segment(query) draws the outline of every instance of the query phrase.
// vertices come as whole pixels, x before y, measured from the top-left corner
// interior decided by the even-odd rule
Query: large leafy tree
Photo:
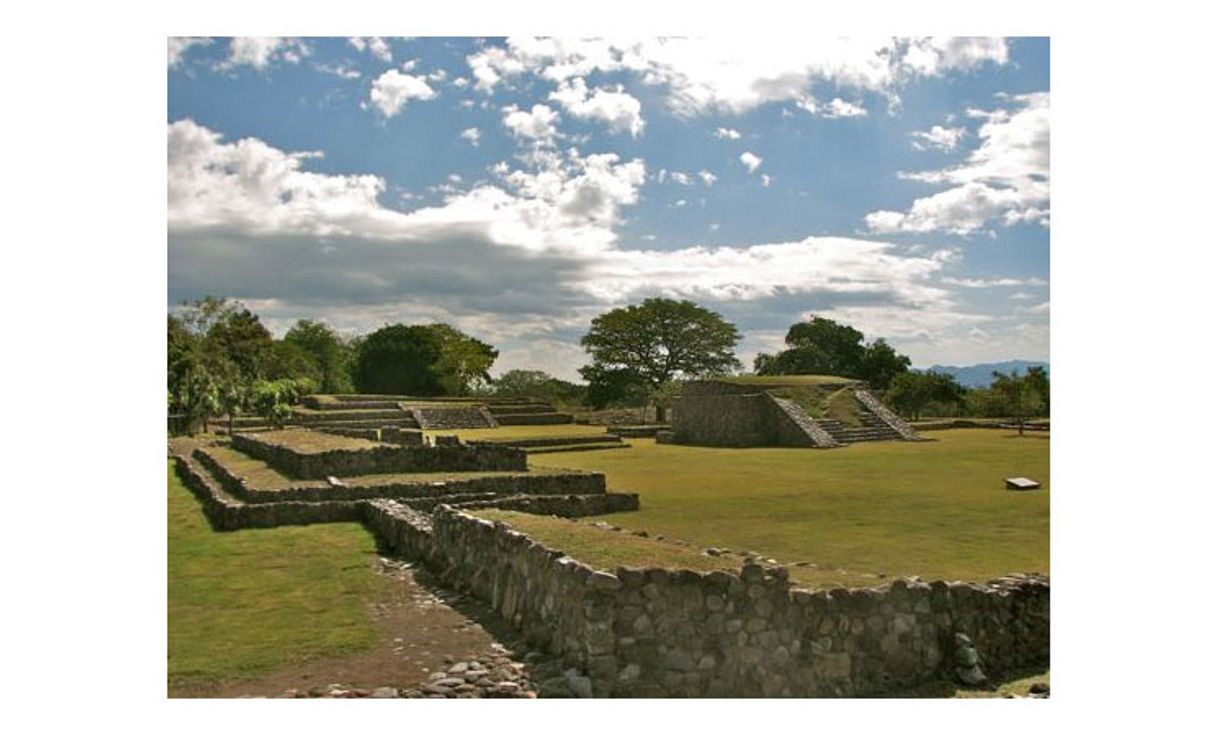
[[[432,368],[440,360],[441,348],[439,337],[425,326],[396,324],[381,328],[366,336],[359,346],[354,373],[356,388],[365,393],[432,395],[440,394],[443,389]]]
[[[1004,414],[1011,416],[1018,426],[1019,435],[1023,434],[1025,421],[1029,418],[1037,416],[1047,410],[1047,378],[1042,367],[1035,376],[1031,371],[1022,375],[1015,371],[1009,373],[993,372],[993,381],[989,390],[990,396],[996,399]]]
[[[356,386],[361,392],[424,395],[464,395],[474,387],[490,381],[488,371],[498,353],[493,347],[444,324],[406,326],[397,324],[382,328],[366,336],[358,345],[354,375]]]
[[[907,371],[910,365],[910,358],[898,353],[882,338],[865,345],[863,333],[848,325],[841,324],[829,319],[814,316],[808,321],[790,326],[785,339],[787,349],[775,354],[759,354],[754,360],[754,371],[760,375],[788,375],[793,374],[834,375],[865,380],[876,389],[886,389],[896,376]]]
[[[687,300],[650,298],[640,304],[612,310],[594,318],[590,331],[580,340],[594,362],[580,370],[590,385],[589,394],[594,393],[593,384],[612,375],[614,384],[624,387],[634,383],[645,387],[652,394],[674,379],[707,376],[736,369],[740,365],[732,350],[741,337],[735,326],[716,313]],[[663,407],[657,404],[657,419],[663,419]]]
[[[490,345],[468,335],[446,324],[439,323],[427,326],[440,342],[440,357],[433,369],[445,393],[453,395],[465,395],[489,385],[491,381],[489,370],[499,353]]]
[[[951,375],[937,372],[904,372],[895,376],[886,395],[887,401],[900,412],[913,419],[919,419],[923,410],[931,403],[958,405],[964,400],[965,390]]]
[[[313,358],[319,370],[320,391],[327,393],[346,393],[352,391],[351,368],[353,352],[330,326],[322,322],[302,318],[284,335],[283,342],[297,347]]]

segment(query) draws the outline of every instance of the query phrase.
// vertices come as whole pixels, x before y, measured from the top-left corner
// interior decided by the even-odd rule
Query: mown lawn
[[[785,563],[812,562],[820,569],[843,569],[856,573],[921,576],[926,579],[983,580],[1011,572],[1049,572],[1049,441],[1046,432],[1021,438],[1009,431],[959,429],[925,434],[936,442],[913,443],[889,442],[860,444],[833,450],[761,448],[727,449],[655,444],[652,440],[630,439],[631,449],[608,452],[561,453],[530,456],[530,465],[605,471],[611,489],[639,492],[642,510],[603,517],[624,527],[709,546],[759,552]],[[1003,478],[1017,474],[1041,480],[1042,490],[1018,494],[1004,490]]]
[[[196,499],[179,483],[170,461],[168,488],[168,673],[170,689],[251,676],[317,657],[338,655],[370,648],[379,638],[366,604],[386,593],[388,581],[371,569],[376,547],[370,534],[358,524],[333,524],[218,533],[211,530]]]

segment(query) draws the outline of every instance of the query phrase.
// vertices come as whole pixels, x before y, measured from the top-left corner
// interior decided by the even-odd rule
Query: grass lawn
[[[282,445],[301,453],[321,453],[337,450],[361,450],[387,446],[383,443],[321,432],[305,428],[287,428],[256,433],[256,438],[269,443]]]
[[[649,439],[631,439],[632,448],[610,452],[564,453],[530,456],[530,465],[605,471],[611,490],[640,492],[641,510],[604,517],[615,524],[709,547],[756,551],[786,563],[813,562],[819,569],[979,581],[1012,572],[1049,572],[1049,440],[1046,432],[1020,438],[1008,431],[961,429],[924,434],[937,441],[921,443],[888,442],[860,444],[832,450],[770,448],[738,449],[658,445]],[[1042,481],[1042,490],[1022,494],[1004,490],[1004,477],[1024,475]]]
[[[431,435],[456,435],[464,440],[493,439],[497,440],[508,439],[527,439],[543,437],[581,437],[606,434],[606,427],[597,425],[560,424],[558,425],[513,425],[490,429],[464,429],[427,431]]]
[[[389,582],[371,569],[376,547],[370,534],[358,524],[335,524],[215,533],[208,525],[195,498],[179,483],[170,461],[168,489],[168,674],[170,687],[219,681],[255,675],[316,657],[345,654],[372,647],[379,637],[365,604],[384,596]]]

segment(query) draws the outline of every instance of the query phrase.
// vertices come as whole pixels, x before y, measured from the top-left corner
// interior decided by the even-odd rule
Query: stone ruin
[[[671,432],[659,433],[657,441],[663,443],[729,447],[798,447],[831,448],[861,442],[888,440],[917,441],[921,439],[917,432],[875,397],[862,382],[845,379],[823,380],[819,377],[789,376],[752,380],[748,377],[687,382],[674,403]],[[835,418],[829,409],[830,405],[844,410]]]
[[[352,430],[377,429],[385,427],[419,430],[494,428],[499,426],[569,424],[574,421],[572,414],[558,411],[551,403],[529,398],[416,397],[397,395],[346,394],[316,394],[305,397],[299,406],[293,407],[291,416],[283,423],[287,426]],[[244,431],[267,429],[269,423],[260,416],[242,416],[234,419],[233,427]]]

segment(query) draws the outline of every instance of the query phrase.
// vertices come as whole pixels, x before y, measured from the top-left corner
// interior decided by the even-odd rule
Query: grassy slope
[[[176,478],[170,463],[168,497],[168,669],[170,686],[249,676],[314,657],[336,655],[371,647],[379,636],[367,612],[366,603],[383,595],[388,582],[369,567],[376,548],[370,534],[357,524],[336,524],[216,533],[209,528],[197,502]]]
[[[605,471],[612,489],[640,492],[642,511],[606,517],[618,524],[700,544],[761,552],[784,562],[811,561],[821,568],[951,579],[987,579],[1007,572],[1049,571],[1049,441],[1042,435],[1019,438],[1003,430],[958,430],[926,434],[937,443],[872,442],[829,451],[772,448],[730,449],[658,445],[650,440],[631,440],[632,449],[601,453],[576,453],[532,456],[530,464]],[[1043,481],[1044,490],[1023,494],[1004,491],[1003,477],[1025,475]]]
[[[562,424],[558,425],[511,425],[493,429],[466,429],[429,431],[428,434],[437,435],[456,435],[465,440],[488,439],[517,439],[528,438],[602,435],[606,434],[606,427],[597,425]]]

